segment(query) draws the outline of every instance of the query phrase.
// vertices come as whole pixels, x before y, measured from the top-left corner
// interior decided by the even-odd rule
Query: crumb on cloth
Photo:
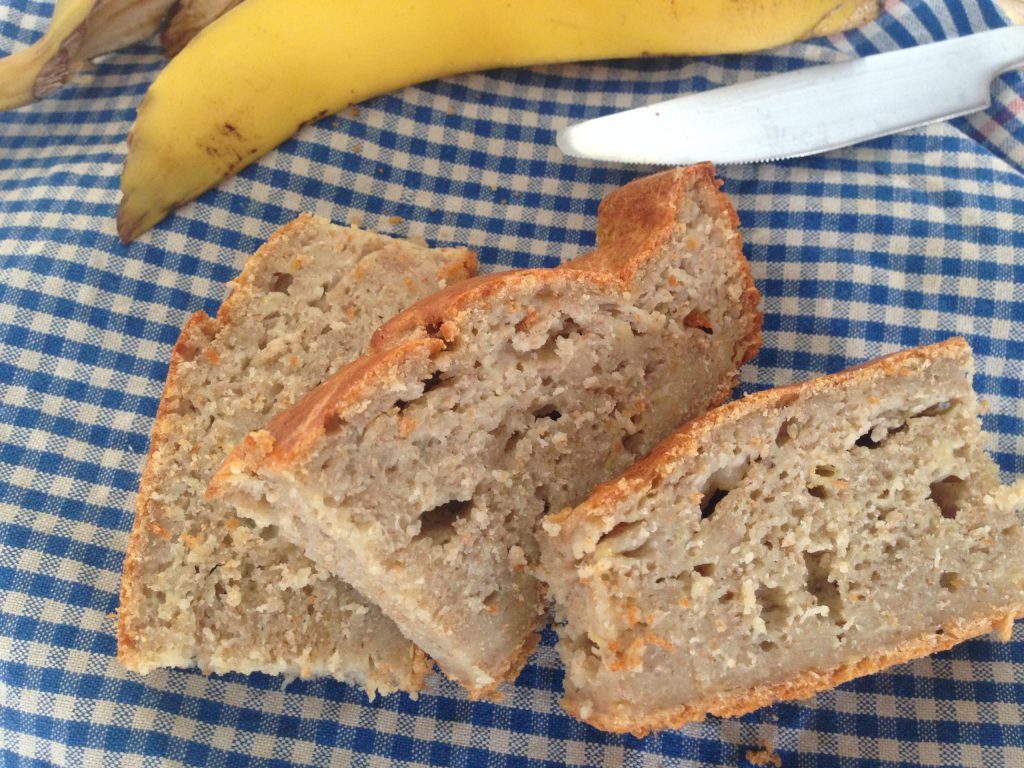
[[[757,750],[748,750],[745,755],[745,758],[750,764],[760,766],[774,766],[774,768],[781,768],[782,764],[781,756],[774,750],[769,742],[761,742],[761,749]]]

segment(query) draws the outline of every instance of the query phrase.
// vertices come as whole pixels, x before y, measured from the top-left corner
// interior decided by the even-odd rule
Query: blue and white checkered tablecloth
[[[562,675],[550,636],[502,703],[470,703],[456,687],[436,677],[417,701],[401,694],[370,701],[358,690],[333,682],[160,670],[144,678],[124,672],[116,662],[113,618],[136,488],[172,344],[191,311],[216,311],[227,281],[270,232],[303,210],[387,233],[475,247],[488,267],[552,265],[591,246],[598,200],[639,171],[564,159],[553,144],[555,129],[580,118],[798,67],[900,48],[1007,24],[991,0],[890,2],[883,17],[859,31],[752,55],[648,60],[501,70],[432,82],[377,99],[313,126],[126,248],[114,235],[119,173],[134,109],[163,62],[154,42],[111,55],[53,98],[0,116],[0,752],[5,766],[193,765],[740,766],[768,743],[786,766],[1024,766],[1024,622],[1007,645],[986,638],[846,685],[802,703],[784,703],[737,720],[716,720],[641,739],[603,734],[569,718],[558,707]],[[743,391],[800,380],[901,348],[963,333],[978,353],[976,387],[991,406],[983,421],[1006,480],[1024,470],[1024,74],[1011,72],[994,83],[992,108],[976,115],[816,157],[719,170],[740,212],[749,258],[765,301],[765,347],[743,374]],[[0,51],[9,52],[39,37],[52,11],[46,0],[7,0],[0,9]]]

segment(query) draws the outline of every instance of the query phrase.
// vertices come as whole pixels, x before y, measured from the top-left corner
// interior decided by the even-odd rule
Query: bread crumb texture
[[[1024,486],[1001,487],[995,463],[984,453],[971,377],[972,355],[964,340],[953,339],[796,386],[757,393],[711,412],[679,430],[617,481],[601,487],[584,503],[547,521],[543,571],[556,604],[568,710],[599,728],[640,733],[717,715],[737,715],[780,699],[801,698],[844,681],[996,629],[1004,631],[1024,612],[1024,540],[1016,512],[1024,505]]]
[[[239,439],[328,377],[367,347],[373,331],[388,317],[426,295],[475,271],[475,255],[463,249],[428,249],[304,216],[280,230],[248,261],[215,319],[199,313],[190,319],[175,346],[137,501],[136,519],[125,564],[119,615],[119,658],[128,669],[144,673],[161,666],[197,666],[205,672],[263,672],[305,676],[328,675],[360,685],[370,691],[420,688],[426,664],[421,654],[379,610],[341,580],[326,573],[273,529],[236,516],[229,504],[203,499],[204,489],[215,468]]]
[[[615,477],[679,424],[727,398],[738,380],[738,366],[753,354],[759,342],[758,297],[741,251],[736,216],[707,165],[644,178],[609,195],[600,208],[597,250],[556,270],[507,271],[457,285],[403,313],[378,331],[370,353],[268,426],[269,445],[251,438],[226,463],[210,486],[264,526],[274,526],[290,541],[303,543],[310,557],[366,594],[450,675],[479,697],[517,674],[535,643],[546,606],[534,570],[540,557],[534,528],[545,514],[582,501],[597,483]]]

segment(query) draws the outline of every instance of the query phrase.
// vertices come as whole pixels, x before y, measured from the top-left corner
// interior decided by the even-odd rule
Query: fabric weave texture
[[[802,703],[783,703],[736,720],[713,720],[641,739],[604,734],[576,722],[560,710],[561,671],[549,631],[533,660],[500,703],[469,702],[457,687],[436,676],[416,701],[403,694],[375,699],[335,681],[232,675],[207,677],[190,670],[162,670],[140,678],[117,665],[114,614],[138,481],[172,346],[190,312],[214,312],[246,257],[275,229],[304,210],[388,234],[475,247],[486,269],[554,265],[591,247],[598,202],[608,191],[649,170],[568,160],[554,147],[554,132],[572,121],[777,72],[902,48],[1006,25],[992,0],[902,0],[861,30],[748,55],[650,59],[490,71],[435,81],[382,97],[306,128],[271,154],[173,215],[129,247],[119,243],[113,225],[125,139],[139,101],[164,61],[154,40],[111,55],[44,102],[0,115],[0,757],[7,766],[564,765],[627,766],[739,766],[767,743],[787,766],[1024,766],[1024,622],[1005,645],[990,637],[853,682]],[[983,421],[1005,481],[1024,473],[1024,73],[998,77],[989,110],[810,158],[718,169],[740,213],[748,256],[765,303],[765,347],[744,372],[740,393],[798,381],[890,352],[961,333],[977,355],[976,389],[989,405]],[[50,2],[10,0],[0,8],[0,54],[23,47],[42,35],[52,10]]]

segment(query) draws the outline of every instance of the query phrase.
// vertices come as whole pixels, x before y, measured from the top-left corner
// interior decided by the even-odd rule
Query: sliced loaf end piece
[[[303,215],[274,234],[247,262],[215,319],[198,312],[187,323],[174,349],[137,500],[136,516],[124,567],[119,614],[118,655],[125,668],[142,673],[164,666],[194,666],[211,673],[260,671],[300,676],[328,675],[382,692],[420,689],[427,667],[425,658],[375,606],[342,581],[324,572],[271,528],[259,528],[223,503],[203,499],[204,488],[215,468],[240,438],[295,401],[366,349],[373,331],[386,319],[423,296],[476,272],[475,254],[465,249],[432,249]]]
[[[517,676],[532,648],[546,607],[532,570],[539,559],[534,527],[543,514],[583,500],[597,483],[615,476],[678,425],[727,397],[738,377],[738,366],[755,351],[761,321],[756,292],[742,254],[735,214],[706,165],[642,179],[615,193],[602,207],[599,251],[563,269],[501,272],[446,289],[393,319],[375,336],[372,353],[353,364],[263,430],[249,435],[215,476],[209,489],[305,547],[309,556],[371,597],[423,649],[476,697]]]
[[[1024,538],[1015,510],[1024,508],[1024,484],[1001,488],[996,466],[983,450],[975,396],[969,382],[974,363],[966,341],[952,338],[802,384],[760,392],[717,409],[683,427],[618,479],[599,488],[585,503],[547,519],[542,544],[545,576],[557,605],[560,654],[566,667],[564,707],[576,716],[604,730],[641,734],[713,715],[739,715],[778,700],[803,698],[845,681],[997,629],[1008,639],[1014,617],[1024,615]]]

